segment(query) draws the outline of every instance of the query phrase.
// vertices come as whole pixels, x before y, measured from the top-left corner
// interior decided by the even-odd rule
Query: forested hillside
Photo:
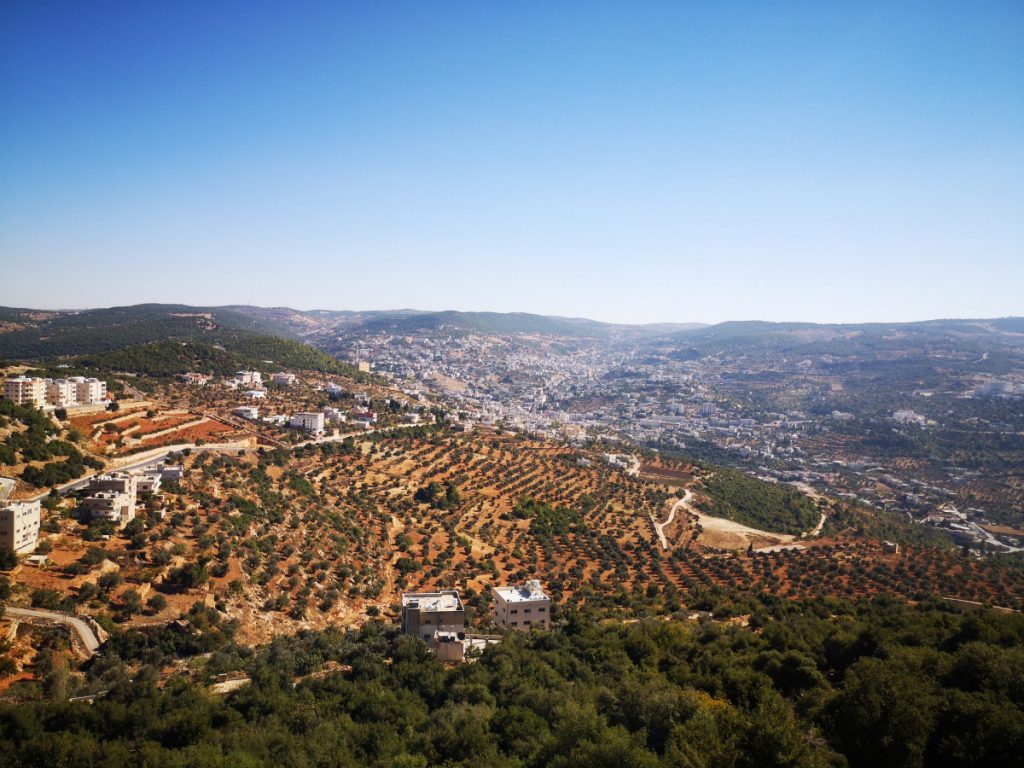
[[[727,622],[645,621],[633,624],[595,623],[578,613],[562,617],[560,630],[531,636],[511,635],[476,662],[446,669],[419,641],[396,637],[373,622],[357,634],[307,632],[252,651],[232,644],[232,628],[213,609],[195,607],[187,629],[118,633],[88,669],[88,680],[70,686],[66,670],[55,663],[38,691],[39,703],[0,707],[0,753],[11,766],[431,766],[704,766],[711,768],[790,766],[1017,766],[1024,743],[1024,625],[1021,616],[987,612],[957,613],[938,605],[910,608],[888,600],[855,604],[832,601],[785,603],[766,596],[750,605],[750,628]],[[207,687],[219,672],[246,670],[253,683],[227,696],[212,695]],[[209,653],[193,661],[194,675],[181,674],[158,690],[156,672],[184,654]],[[66,702],[69,692],[108,691],[92,704]]]
[[[0,334],[0,359],[33,359],[69,355],[89,354],[170,339],[193,340],[211,336],[218,331],[244,331],[285,336],[292,335],[288,328],[269,320],[229,309],[194,307],[179,305],[146,304],[133,306],[52,314],[37,313],[24,310],[12,310],[7,313],[17,319],[19,328]]]
[[[712,501],[709,514],[730,519],[748,526],[768,531],[798,535],[813,528],[818,521],[819,515],[814,503],[804,494],[793,487],[766,483],[737,470],[717,466],[708,468],[709,474],[703,481],[703,488]]]
[[[99,370],[128,371],[165,379],[189,370],[225,375],[247,367],[267,371],[287,369],[306,370],[343,374],[355,378],[360,376],[355,367],[341,362],[327,354],[301,342],[253,333],[224,331],[214,334],[210,340],[196,341],[167,341],[135,346],[73,358],[71,362],[75,366]]]

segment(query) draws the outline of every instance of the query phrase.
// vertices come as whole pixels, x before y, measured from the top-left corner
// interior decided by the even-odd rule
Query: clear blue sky
[[[247,303],[343,309],[393,308],[519,310],[618,321],[716,321],[732,319],[847,321],[1024,314],[1024,2],[589,2],[141,3],[5,1],[0,11],[0,305],[78,307],[158,301],[204,304]]]

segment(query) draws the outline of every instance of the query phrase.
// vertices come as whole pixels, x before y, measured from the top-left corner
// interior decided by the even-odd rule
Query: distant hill
[[[725,353],[738,354],[798,352],[804,354],[844,354],[889,348],[924,347],[930,343],[955,344],[959,347],[1002,345],[1018,347],[1024,346],[1024,337],[1018,336],[1024,329],[1024,318],[1004,318],[993,320],[938,320],[904,323],[830,324],[800,323],[775,323],[756,321],[734,321],[682,331],[662,337],[655,343],[682,346],[703,354]]]
[[[409,333],[449,329],[457,331],[493,334],[515,333],[576,336],[604,336],[614,327],[609,324],[583,319],[553,317],[524,313],[507,313],[443,311],[406,316],[384,317],[369,320],[361,325],[364,330],[389,330],[400,333]]]
[[[242,331],[225,331],[215,335],[216,343],[212,339],[201,341],[166,341],[134,346],[66,359],[65,363],[73,367],[96,371],[130,371],[160,378],[171,377],[186,371],[191,371],[227,375],[242,369],[256,369],[266,372],[281,370],[310,370],[344,375],[354,378],[368,378],[353,367],[307,344],[293,340]]]
[[[222,330],[243,331],[287,337],[295,337],[293,330],[285,324],[274,322],[272,318],[260,317],[226,308],[193,307],[184,305],[146,304],[93,310],[47,313],[31,310],[0,308],[0,317],[17,328],[0,333],[0,358],[30,360],[71,355],[92,354],[126,347],[172,339],[193,340],[213,337]]]

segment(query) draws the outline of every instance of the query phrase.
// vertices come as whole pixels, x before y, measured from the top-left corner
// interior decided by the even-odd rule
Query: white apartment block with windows
[[[47,380],[46,395],[46,399],[47,403],[59,408],[78,405],[77,388],[75,382],[65,379],[56,379],[54,380]]]
[[[500,626],[527,632],[533,627],[547,630],[550,626],[551,599],[543,590],[539,581],[531,580],[522,585],[498,587],[493,587],[493,620]]]
[[[47,379],[28,377],[18,377],[4,380],[4,398],[22,405],[66,407],[76,405],[89,405],[103,402],[107,394],[107,383],[96,378],[74,377],[66,379]]]
[[[284,372],[280,372],[272,374],[271,379],[272,383],[279,386],[290,386],[294,384],[296,380],[295,374]]]
[[[77,403],[80,405],[87,405],[98,404],[104,401],[107,395],[107,385],[105,381],[94,378],[77,377],[73,377],[68,380],[74,382],[76,389]]]
[[[4,380],[4,398],[16,404],[41,407],[46,403],[46,383],[44,379],[29,377],[20,376]]]
[[[33,501],[0,501],[0,548],[10,549],[18,553],[32,552],[36,547],[40,530],[41,518],[41,506],[39,500]]]
[[[290,423],[290,427],[300,428],[311,434],[319,434],[324,431],[325,417],[322,412],[304,412],[291,415]]]

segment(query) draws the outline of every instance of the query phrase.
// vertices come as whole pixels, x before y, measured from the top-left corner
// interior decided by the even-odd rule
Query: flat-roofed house
[[[543,590],[538,580],[531,580],[522,585],[493,587],[493,620],[500,626],[527,632],[534,627],[547,630],[550,626],[551,599]]]
[[[433,645],[436,632],[461,633],[465,632],[465,611],[457,590],[443,590],[438,592],[406,593],[402,595],[402,634],[409,636],[416,636]]]

